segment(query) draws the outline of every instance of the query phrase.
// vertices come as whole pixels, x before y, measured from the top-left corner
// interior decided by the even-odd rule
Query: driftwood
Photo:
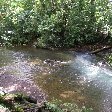
[[[90,54],[96,54],[103,51],[108,50],[112,48],[112,46],[106,46],[108,47],[104,47],[100,49],[94,50],[96,51],[91,51]]]

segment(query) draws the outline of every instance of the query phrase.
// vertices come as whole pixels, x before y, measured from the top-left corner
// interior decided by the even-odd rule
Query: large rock
[[[11,112],[8,108],[4,107],[1,105],[0,106],[0,112]]]

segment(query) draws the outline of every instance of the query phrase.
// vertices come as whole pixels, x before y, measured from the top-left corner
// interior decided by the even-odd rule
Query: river
[[[29,84],[34,84],[38,89],[38,85],[41,88],[44,93],[48,96],[47,100],[51,101],[54,99],[62,100],[62,102],[74,103],[76,104],[80,107],[85,106],[89,108],[93,108],[94,112],[112,112],[112,72],[110,68],[105,64],[104,64],[100,58],[94,55],[89,55],[86,53],[78,53],[74,51],[51,51],[43,49],[37,49],[29,47],[20,47],[10,48],[6,49],[1,47],[0,50],[0,76],[7,75],[15,76],[18,79],[28,83]],[[10,82],[10,80],[5,82],[1,77],[0,84],[0,88],[6,87],[4,85],[8,86]],[[10,88],[6,90],[10,92],[11,90],[14,91]],[[31,89],[29,89],[30,92],[35,92]]]

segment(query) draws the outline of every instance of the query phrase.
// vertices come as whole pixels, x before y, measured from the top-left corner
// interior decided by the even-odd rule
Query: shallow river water
[[[106,66],[101,60],[101,59],[95,56],[86,54],[87,53],[77,53],[74,51],[51,51],[47,50],[24,47],[20,48],[21,47],[6,49],[1,47],[0,50],[0,75],[8,74],[16,76],[18,80],[19,79],[25,81],[29,83],[33,83],[41,88],[45,93],[48,97],[46,98],[51,101],[51,100],[56,99],[64,101],[62,102],[74,103],[78,105],[80,107],[85,106],[89,108],[93,108],[94,112],[112,112],[112,73],[111,69]],[[4,82],[0,81],[1,82],[4,84]]]

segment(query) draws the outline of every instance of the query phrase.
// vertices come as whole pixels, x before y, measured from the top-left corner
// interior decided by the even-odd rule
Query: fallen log
[[[91,51],[90,54],[96,54],[103,51],[108,50],[112,48],[112,46],[106,46],[108,47],[104,47],[100,49],[94,50],[96,51]]]

